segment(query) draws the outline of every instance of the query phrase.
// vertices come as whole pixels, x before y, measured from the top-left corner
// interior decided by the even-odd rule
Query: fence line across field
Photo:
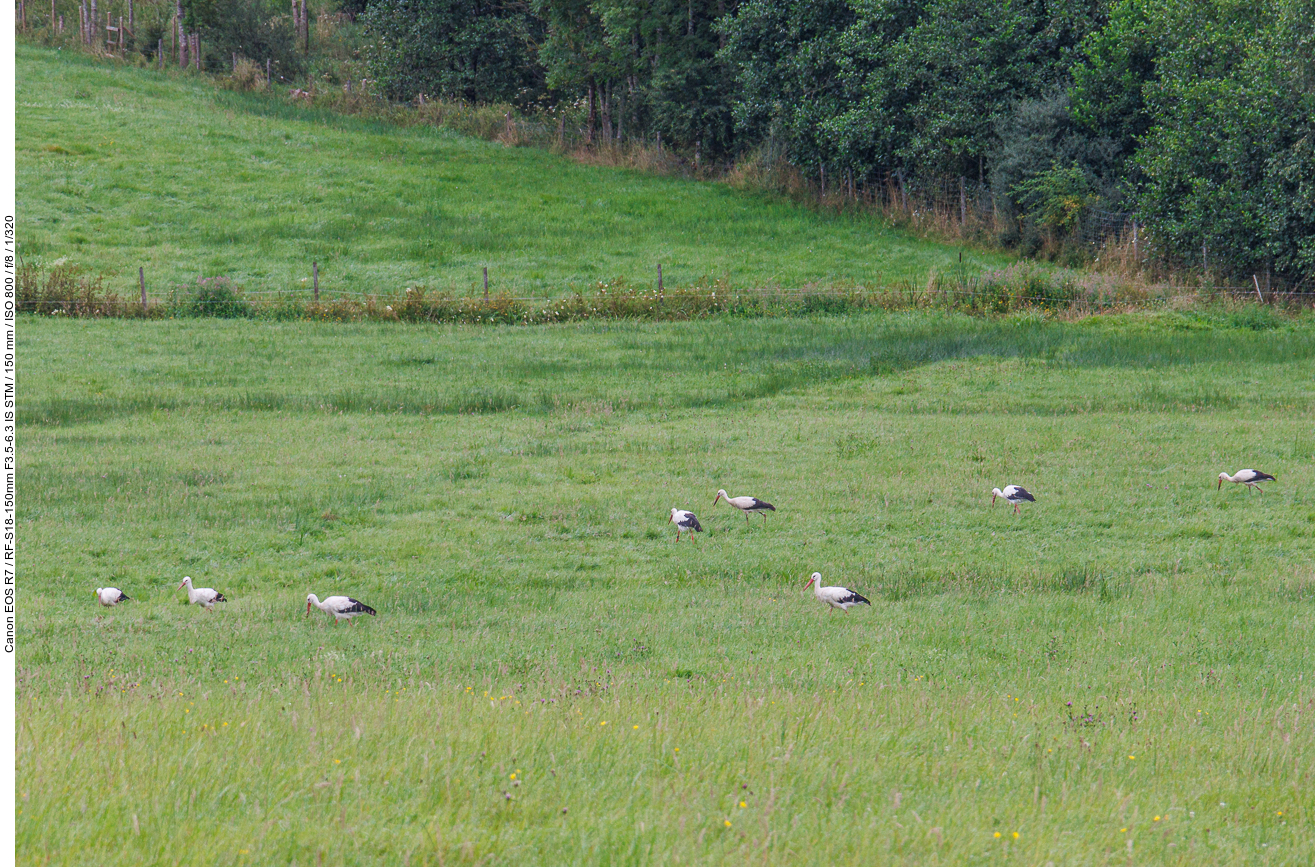
[[[1006,288],[981,286],[982,275],[957,274],[957,282],[942,288],[931,283],[935,278],[934,270],[927,278],[929,284],[920,286],[910,282],[894,286],[879,286],[733,289],[699,286],[673,290],[673,297],[714,299],[720,291],[723,298],[737,300],[746,298],[889,297],[895,296],[913,299],[1000,297],[1005,295],[1015,302],[1036,302],[1051,303],[1066,300],[1049,294],[1015,294]],[[249,298],[305,299],[307,290],[302,287],[249,290],[232,285],[220,275],[210,278],[200,277],[197,283],[173,284],[167,294],[167,303],[183,302],[190,306],[227,305]],[[547,307],[562,301],[609,297],[608,286],[597,287],[590,293],[577,289],[554,295],[513,295],[501,293],[490,297],[489,268],[482,266],[483,304],[509,302]],[[1266,302],[1257,276],[1253,275],[1253,286],[1219,286],[1187,292],[1160,286],[1161,293],[1142,297],[1139,302],[1150,305],[1177,300],[1249,295],[1253,289],[1260,303]],[[408,287],[400,292],[388,293],[346,289],[327,292],[328,301],[362,299],[368,303],[401,300],[413,290],[428,291],[428,287]],[[656,264],[656,287],[625,288],[610,291],[613,297],[647,297],[661,303],[665,295],[661,262]],[[224,280],[223,288],[232,294],[228,299],[187,298],[205,285],[207,280]],[[321,305],[318,261],[312,261],[310,299],[314,305]],[[1315,298],[1315,291],[1270,292],[1270,301]],[[140,301],[143,308],[150,307],[144,268],[139,266]],[[479,301],[480,295],[454,294],[440,289],[437,296],[456,301]],[[1105,300],[1106,294],[1098,289],[1088,296],[1098,302]]]
[[[810,297],[899,296],[913,298],[952,296],[957,298],[1000,297],[1001,291],[954,284],[948,288],[901,287],[719,289],[699,288],[669,290],[674,298],[732,299],[786,297],[806,298]],[[440,293],[443,297],[458,301],[509,302],[549,305],[557,302],[586,298],[627,297],[651,296],[651,300],[661,302],[664,297],[660,290],[649,289],[573,291],[551,296],[498,294],[494,295]],[[283,298],[309,300],[315,303],[331,303],[335,300],[362,299],[386,302],[405,297],[405,293],[388,293],[359,290],[326,290],[318,300],[304,288],[262,290],[237,290],[237,298],[278,296]],[[1186,299],[1205,299],[1226,296],[1251,296],[1256,291],[1252,285],[1214,287],[1208,290],[1172,291],[1140,298],[1141,303],[1151,304]],[[1048,294],[1017,294],[1004,290],[1004,294],[1015,300],[1053,302],[1060,299]],[[1315,291],[1270,292],[1270,299],[1315,298]],[[225,300],[194,299],[186,303],[220,305],[232,302]],[[1095,292],[1092,297],[1099,299],[1103,293]],[[186,283],[180,289],[191,288]]]

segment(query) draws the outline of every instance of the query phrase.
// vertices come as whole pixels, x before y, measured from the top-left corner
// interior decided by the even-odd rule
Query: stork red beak
[[[309,614],[311,610],[311,604],[308,599],[306,606],[306,613]]]
[[[993,506],[996,500],[997,496],[997,495],[993,494],[992,500],[992,504]]]
[[[802,589],[806,589],[813,584],[815,579],[811,577],[810,577],[805,585],[806,586]]]
[[[1217,490],[1221,490],[1222,484],[1222,479],[1221,477],[1218,481]]]
[[[713,504],[715,507],[715,504],[719,501],[721,497],[720,493],[714,498],[714,502]]]

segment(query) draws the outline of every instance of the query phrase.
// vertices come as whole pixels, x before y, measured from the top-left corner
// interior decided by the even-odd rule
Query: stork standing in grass
[[[223,594],[211,588],[194,588],[191,577],[186,575],[178,587],[187,589],[189,603],[199,605],[208,611],[212,611],[216,602],[227,602]]]
[[[846,612],[849,607],[860,604],[870,605],[870,601],[856,592],[844,587],[837,586],[823,587],[821,583],[821,572],[814,572],[805,586],[805,590],[812,586],[817,599],[832,608]]]
[[[1008,485],[1002,490],[998,488],[993,488],[993,495],[992,504],[993,506],[997,498],[1002,498],[1014,505],[1014,510],[1017,515],[1019,512],[1019,505],[1024,502],[1035,502],[1034,496],[1020,486],[1014,485]]]
[[[718,501],[723,499],[729,504],[743,512],[748,524],[750,513],[757,512],[762,513],[765,523],[767,511],[776,511],[772,504],[752,496],[746,496],[730,497],[724,489],[719,489],[713,503],[714,507]]]
[[[375,616],[377,612],[371,607],[353,598],[345,596],[329,596],[322,603],[314,593],[308,595],[306,611],[308,615],[312,605],[327,613],[333,615],[335,624],[340,621],[346,620],[350,623],[353,618],[363,615]]]
[[[702,532],[702,528],[694,514],[690,511],[678,509],[673,507],[671,511],[671,516],[670,521],[676,525],[677,529],[677,541],[680,541],[680,531],[684,530],[689,533],[698,532]]]
[[[1218,477],[1217,491],[1221,488],[1223,481],[1229,481],[1234,483],[1243,484],[1262,493],[1264,493],[1257,483],[1263,481],[1276,481],[1274,476],[1250,468],[1240,470],[1232,476],[1225,472],[1221,472]]]
[[[97,588],[94,592],[101,606],[112,607],[123,601],[131,601],[131,598],[127,596],[117,588],[109,587]]]

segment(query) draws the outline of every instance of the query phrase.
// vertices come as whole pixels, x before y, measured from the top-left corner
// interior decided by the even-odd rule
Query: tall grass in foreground
[[[20,321],[18,856],[24,864],[720,863],[1119,864],[1307,864],[1315,857],[1311,670],[1315,663],[1312,336],[1308,315],[1255,322],[1250,308],[1045,320],[1030,314],[989,318],[934,312],[656,322],[603,320],[526,328],[194,319],[151,321],[33,316]],[[305,593],[351,593],[380,612],[350,628],[305,614]],[[869,595],[873,607],[830,615],[800,589],[811,570]],[[712,497],[717,488],[769,497],[779,511],[752,526]],[[1250,464],[1279,476],[1263,495],[1215,487],[1216,472]],[[187,606],[176,585],[184,573],[230,598],[212,614]],[[992,485],[1025,483],[1038,499],[1022,516],[989,504]],[[672,505],[695,509],[707,531],[677,545],[664,521]],[[135,601],[101,610],[89,591],[110,584]]]
[[[1107,674],[1098,694],[1084,684],[1062,639],[1028,649],[1030,674],[1013,667],[967,684],[911,657],[903,671],[859,660],[867,675],[846,669],[837,629],[862,643],[891,612],[829,625],[812,609],[800,612],[802,635],[818,656],[811,690],[774,684],[767,665],[687,678],[642,662],[590,658],[547,676],[453,677],[449,672],[379,679],[334,656],[347,637],[324,633],[320,649],[297,677],[215,676],[197,688],[148,683],[121,691],[122,678],[100,672],[64,698],[20,696],[19,850],[26,862],[183,863],[746,863],[1127,863],[1181,864],[1302,863],[1315,856],[1308,784],[1315,746],[1304,723],[1315,695],[1281,677],[1282,704],[1259,712],[1242,693],[1201,682],[1192,690],[1159,691],[1156,657]],[[762,603],[736,594],[712,605],[710,621],[733,621]],[[1109,632],[1108,648],[1125,639],[1149,650],[1163,639],[1126,627]],[[685,590],[673,600],[708,608],[706,601]]]

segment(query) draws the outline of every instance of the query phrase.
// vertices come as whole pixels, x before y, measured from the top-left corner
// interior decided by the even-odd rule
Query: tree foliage
[[[467,101],[530,103],[543,89],[543,74],[535,53],[543,34],[543,22],[524,3],[513,0],[373,0],[359,18],[371,36],[365,56],[372,75],[389,96],[407,101],[421,95]]]
[[[286,6],[273,0],[186,0],[183,4],[185,25],[188,31],[200,33],[203,50],[208,60],[215,60],[225,67],[233,55],[256,61],[270,60],[282,73],[297,73],[303,65],[297,50],[296,37]]]
[[[1315,162],[1312,158],[1315,119],[1315,1],[1283,0],[1259,3],[1228,0],[1151,4],[1142,0],[1121,0],[1112,11],[1110,28],[1092,38],[1074,89],[1075,113],[1088,128],[1112,133],[1126,159],[1124,175],[1138,210],[1168,253],[1225,275],[1276,274],[1293,282],[1315,274]]]

